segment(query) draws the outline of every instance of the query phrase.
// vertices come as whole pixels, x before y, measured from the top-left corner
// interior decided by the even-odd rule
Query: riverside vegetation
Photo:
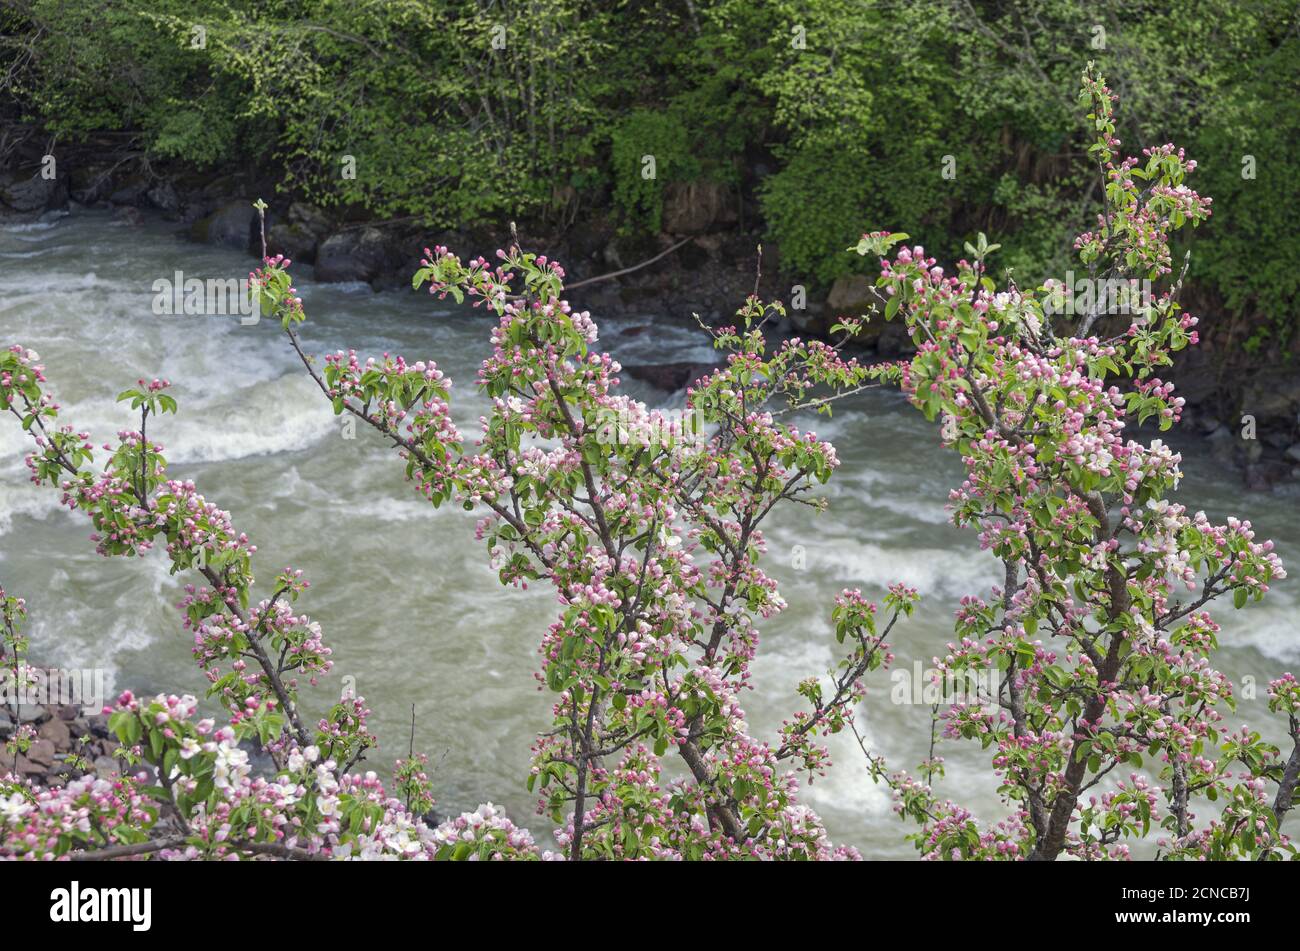
[[[893,584],[877,602],[847,589],[829,607],[843,658],[829,673],[800,683],[801,705],[772,739],[750,734],[742,704],[762,622],[786,605],[761,563],[764,519],[778,506],[811,505],[839,462],[831,445],[782,421],[790,407],[830,412],[835,399],[867,386],[898,384],[962,458],[967,477],[951,494],[952,516],[1004,565],[1004,585],[963,599],[943,672],[998,672],[991,695],[942,710],[942,740],[980,742],[999,781],[1005,815],[981,818],[941,795],[942,759],[924,761],[915,775],[893,771],[862,742],[867,770],[890,788],[924,858],[1118,859],[1149,838],[1161,858],[1289,859],[1296,850],[1283,828],[1300,774],[1300,681],[1282,672],[1269,685],[1269,708],[1288,722],[1290,752],[1221,725],[1234,703],[1231,683],[1212,666],[1219,631],[1206,606],[1225,595],[1242,609],[1287,575],[1271,546],[1237,518],[1220,525],[1168,498],[1180,479],[1178,455],[1125,433],[1148,418],[1174,426],[1183,403],[1162,375],[1173,353],[1197,342],[1196,319],[1181,308],[1170,238],[1208,218],[1211,204],[1184,182],[1196,165],[1170,144],[1120,160],[1111,90],[1090,69],[1081,88],[1104,205],[1095,228],[1076,240],[1080,266],[1098,278],[1150,280],[1160,291],[1117,332],[1093,333],[1102,313],[1084,313],[1071,327],[1048,306],[1056,287],[999,287],[986,271],[997,248],[981,236],[949,273],[904,233],[867,232],[855,250],[879,262],[878,313],[841,322],[836,343],[764,337],[784,305],[750,297],[731,326],[705,327],[727,363],[689,389],[690,428],[617,393],[619,364],[596,350],[597,323],[563,300],[564,268],[517,246],[465,262],[442,246],[428,249],[413,283],[494,313],[493,348],[476,381],[493,403],[472,443],[449,417],[452,385],[432,361],[338,352],[319,364],[304,351],[295,329],[307,318],[284,257],[270,255],[252,276],[262,304],[336,413],[355,417],[389,442],[416,491],[435,506],[453,501],[483,513],[477,529],[504,586],[550,585],[560,612],[540,637],[540,681],[553,695],[553,723],[539,731],[527,783],[554,824],[550,850],[490,804],[437,825],[425,824],[432,790],[420,756],[398,762],[391,785],[359,769],[372,742],[364,699],[347,696],[313,724],[299,710],[299,691],[330,673],[330,652],[320,628],[297,605],[309,587],[301,571],[285,567],[260,594],[253,584],[254,542],[192,483],[169,478],[156,430],[178,407],[164,379],[142,380],[121,395],[140,423],[102,446],[62,417],[37,354],[17,344],[0,354],[0,405],[31,435],[30,475],[90,518],[100,554],[132,557],[159,547],[174,571],[197,575],[179,609],[224,722],[199,717],[194,696],[121,694],[105,710],[129,768],[115,781],[90,774],[44,789],[11,774],[0,789],[0,849],[6,857],[581,859],[856,859],[828,840],[815,813],[799,803],[799,783],[831,768],[824,738],[849,729],[871,674],[892,662],[889,638],[904,635],[918,592]],[[843,345],[875,317],[904,320],[917,354],[901,364],[868,366],[844,355]],[[24,677],[23,600],[2,594],[4,664]],[[250,743],[270,756],[271,769],[253,769]],[[15,756],[32,737],[19,727],[7,744]]]
[[[1201,255],[1187,290],[1230,318],[1222,330],[1256,362],[1281,354],[1292,337],[1300,245],[1288,216],[1297,194],[1297,9],[1289,0],[1199,0],[1174,7],[1130,0],[879,0],[634,2],[613,7],[581,0],[451,3],[439,0],[362,3],[309,0],[240,3],[168,0],[10,0],[0,11],[0,159],[14,174],[0,181],[0,200],[18,203],[45,157],[91,141],[99,161],[72,174],[71,191],[90,200],[146,201],[175,212],[171,180],[222,177],[247,168],[275,168],[282,190],[355,219],[410,218],[429,229],[516,218],[561,233],[572,223],[632,246],[661,227],[691,233],[729,223],[759,228],[791,281],[813,288],[865,270],[844,248],[856,237],[850,207],[868,221],[907,221],[914,236],[943,257],[959,256],[964,236],[983,230],[1002,238],[1001,263],[1026,280],[1064,271],[1069,236],[1097,194],[1089,160],[1075,145],[1072,87],[1085,57],[1100,61],[1129,104],[1122,136],[1145,145],[1173,138],[1202,158],[1205,187],[1223,203],[1222,213],[1199,240]]]

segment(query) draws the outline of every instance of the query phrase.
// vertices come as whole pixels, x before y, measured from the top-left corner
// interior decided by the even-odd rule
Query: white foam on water
[[[379,495],[371,495],[364,498],[335,499],[332,507],[343,512],[349,517],[364,521],[407,524],[414,520],[431,520],[443,513],[454,511],[445,507],[435,509],[431,503],[416,495],[412,489],[409,498],[395,498]]]
[[[0,225],[0,233],[11,234],[16,236],[34,232],[46,231],[57,227],[58,221],[38,221]]]
[[[819,569],[852,587],[883,587],[897,581],[915,587],[923,597],[959,598],[966,594],[984,595],[998,579],[997,565],[979,552],[967,552],[946,548],[920,549],[845,541],[834,545],[834,554],[818,561]]]
[[[301,376],[287,376],[199,403],[176,417],[166,419],[166,433],[156,436],[165,443],[167,458],[174,463],[231,461],[257,455],[301,451],[334,432],[332,412],[311,379]]]
[[[1252,603],[1240,612],[1234,612],[1229,604],[1225,611],[1226,598],[1216,602],[1217,610],[1212,606],[1213,615],[1224,629],[1219,638],[1221,646],[1251,646],[1269,659],[1285,665],[1277,671],[1300,662],[1300,627],[1297,627],[1294,599],[1282,596],[1273,589],[1259,605]]]
[[[806,776],[800,776],[802,802],[821,812],[833,810],[858,814],[862,819],[869,818],[882,822],[899,821],[892,816],[892,795],[886,785],[873,781],[868,771],[864,755],[851,731],[847,729],[822,741],[832,757],[832,765],[827,774],[810,782]],[[857,728],[869,750],[879,750],[872,728],[865,723],[865,718],[858,717]]]
[[[13,530],[15,519],[28,518],[43,520],[62,509],[57,491],[39,487],[29,484],[17,483],[6,476],[0,483],[0,538]],[[0,558],[4,558],[4,552],[0,550]]]

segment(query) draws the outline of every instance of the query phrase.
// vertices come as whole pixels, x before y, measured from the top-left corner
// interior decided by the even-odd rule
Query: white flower
[[[14,822],[33,809],[32,807],[20,793],[15,793],[6,798],[0,797],[0,818],[7,822]]]
[[[224,743],[218,748],[214,771],[214,785],[220,789],[227,789],[240,782],[248,775],[251,770],[246,752]]]
[[[314,745],[307,747],[303,752],[303,754],[309,762],[315,762],[319,757],[319,749]]]
[[[188,760],[201,751],[201,745],[192,737],[185,737],[181,743],[180,754],[181,759]]]

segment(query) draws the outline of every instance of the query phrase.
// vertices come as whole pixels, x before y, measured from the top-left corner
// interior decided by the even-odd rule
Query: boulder
[[[145,192],[145,197],[151,206],[169,215],[176,215],[180,209],[180,199],[175,189],[169,181],[159,181]]]
[[[720,183],[705,181],[668,183],[664,189],[662,227],[664,231],[677,234],[692,234],[704,232],[715,225],[735,222],[735,211],[727,186]]]
[[[1288,426],[1295,421],[1300,410],[1300,373],[1257,373],[1252,384],[1243,395],[1241,403],[1243,413],[1254,415],[1260,423],[1273,419],[1283,421]]]
[[[317,248],[317,238],[296,225],[285,221],[278,221],[268,227],[267,234],[268,253],[272,255],[282,254],[291,260],[310,264],[315,260]]]
[[[197,221],[191,226],[190,234],[193,239],[202,242],[231,248],[248,253],[254,247],[253,238],[257,220],[256,210],[250,201],[241,199],[226,203],[209,215]]]
[[[60,718],[55,717],[42,724],[38,731],[38,736],[42,739],[50,741],[58,749],[65,749],[69,747],[71,740],[71,734],[68,724]]]
[[[17,709],[18,717],[20,722],[34,725],[38,725],[46,721],[50,717],[50,713],[48,709],[42,705],[38,704],[18,704]]]
[[[1289,478],[1291,470],[1291,466],[1275,461],[1266,461],[1247,465],[1244,478],[1247,489],[1253,491],[1270,491],[1274,485]]]
[[[891,324],[884,319],[883,309],[879,305],[879,299],[874,295],[874,283],[864,275],[850,274],[836,279],[826,299],[827,331],[838,322],[839,317],[870,317],[854,339],[861,344],[875,344],[879,348],[880,342],[888,332]],[[906,340],[906,333],[900,338],[896,331],[891,337],[892,356],[902,352],[902,345]],[[893,323],[903,323],[899,320]]]
[[[814,302],[808,302],[804,308],[788,307],[787,312],[787,318],[789,325],[789,330],[803,337],[810,337],[819,338],[827,336],[832,322],[828,318],[824,307]]]
[[[857,274],[843,275],[836,279],[828,295],[826,305],[837,316],[859,316],[869,312],[877,299],[873,293],[874,283],[865,276]]]
[[[85,720],[92,735],[102,738],[108,738],[112,735],[109,730],[108,723],[109,719],[107,715],[101,714],[95,714]]]
[[[294,202],[289,206],[286,217],[289,223],[319,241],[328,236],[330,228],[330,221],[326,214],[316,207],[300,202]]]
[[[130,227],[138,227],[142,226],[144,222],[144,217],[140,210],[132,206],[124,205],[115,209],[112,217],[113,221]]]
[[[67,188],[65,182],[59,178],[49,179],[37,174],[30,177],[18,177],[7,183],[0,186],[0,202],[19,212],[38,212],[57,207],[67,200]]]
[[[675,392],[693,383],[702,376],[713,372],[716,368],[713,364],[683,361],[678,362],[624,366],[624,371],[633,378],[665,391]]]
[[[116,205],[135,205],[139,203],[150,189],[150,184],[147,178],[141,174],[134,174],[117,184],[108,196],[108,201]]]
[[[69,186],[72,199],[83,204],[91,205],[105,198],[111,186],[113,166],[105,164],[94,164],[92,165],[76,165],[69,171]]]
[[[1236,457],[1237,441],[1226,425],[1221,424],[1205,436],[1209,446],[1211,454],[1221,465],[1230,466],[1236,465]]]
[[[56,750],[55,744],[47,739],[38,739],[32,742],[25,756],[32,762],[48,768],[53,767]]]
[[[580,228],[576,228],[566,237],[569,253],[569,259],[563,261],[566,265],[571,262],[575,264],[599,261],[603,258],[606,249],[614,237],[614,229],[603,219],[597,219]],[[429,243],[430,248],[436,243],[452,246],[450,242],[444,239]]]
[[[365,227],[340,232],[326,239],[317,249],[315,272],[316,279],[323,282],[368,282],[381,275],[390,253],[383,233],[374,228]]]
[[[915,352],[915,347],[907,331],[905,323],[900,318],[882,324],[876,342],[877,355],[884,359],[893,360]]]

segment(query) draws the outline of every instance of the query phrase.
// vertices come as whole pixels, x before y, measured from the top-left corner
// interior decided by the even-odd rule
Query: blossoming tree
[[[1118,858],[1155,827],[1157,854],[1165,857],[1276,858],[1296,852],[1281,830],[1300,772],[1300,694],[1290,673],[1269,685],[1269,709],[1285,716],[1293,748],[1287,758],[1253,731],[1226,731],[1223,711],[1236,709],[1231,682],[1211,665],[1219,630],[1205,606],[1228,594],[1238,609],[1261,597],[1285,572],[1270,543],[1257,540],[1249,522],[1230,517],[1222,526],[1168,498],[1180,480],[1180,457],[1157,439],[1146,444],[1126,431],[1151,418],[1165,431],[1178,420],[1183,401],[1160,375],[1174,352],[1197,341],[1196,320],[1178,306],[1182,275],[1173,278],[1171,236],[1210,215],[1210,202],[1183,183],[1196,164],[1170,144],[1119,161],[1111,92],[1089,66],[1080,98],[1096,137],[1091,146],[1106,203],[1094,230],[1078,237],[1076,248],[1091,280],[1107,287],[1142,279],[1161,289],[1125,320],[1105,313],[1106,293],[1071,319],[1059,314],[1065,289],[1049,281],[1037,289],[997,288],[987,271],[988,246],[983,236],[950,276],[920,247],[889,251],[908,236],[881,232],[863,236],[858,253],[883,256],[878,284],[886,319],[901,314],[918,352],[896,375],[916,406],[943,423],[942,440],[961,453],[967,477],[950,495],[954,522],[978,529],[981,545],[1002,561],[1006,579],[990,600],[967,597],[957,614],[957,636],[937,665],[959,681],[990,668],[999,672],[997,694],[944,712],[944,737],[977,741],[989,750],[1010,816],[990,827],[916,780],[897,776],[898,810],[922,823],[917,845],[927,857]]]
[[[90,436],[63,425],[36,354],[15,346],[0,357],[0,403],[32,433],[38,448],[27,459],[35,483],[60,486],[65,503],[90,514],[102,555],[138,555],[161,543],[174,571],[196,571],[206,584],[189,588],[181,606],[199,664],[230,717],[226,726],[199,719],[194,697],[118,698],[109,724],[140,771],[113,782],[87,775],[55,791],[7,781],[4,849],[18,856],[160,857],[733,858],[827,859],[857,856],[829,842],[817,816],[797,802],[797,771],[818,775],[830,763],[820,737],[844,729],[864,691],[862,677],[890,660],[886,636],[915,603],[915,591],[896,585],[884,597],[885,616],[856,590],[842,592],[833,609],[837,638],[849,651],[824,686],[816,677],[799,685],[807,704],[770,743],[751,736],[740,703],[759,638],[754,622],[785,607],[773,580],[759,568],[763,521],[778,504],[824,504],[810,494],[839,464],[831,445],[778,419],[785,409],[825,404],[811,392],[866,387],[872,372],[827,343],[788,340],[770,352],[762,329],[781,309],[750,299],[735,326],[713,332],[728,365],[695,385],[688,421],[673,419],[614,393],[619,365],[606,354],[591,353],[596,324],[560,299],[562,268],[514,247],[494,269],[481,259],[466,264],[439,247],[415,279],[439,293],[470,297],[498,313],[493,352],[478,381],[494,402],[478,443],[467,450],[447,406],[450,384],[433,363],[335,354],[319,370],[303,351],[294,328],[305,317],[283,258],[266,259],[253,283],[337,412],[358,416],[395,444],[418,490],[436,506],[452,498],[487,510],[478,530],[507,585],[547,579],[562,608],[542,640],[542,680],[556,694],[552,729],[539,734],[529,784],[554,822],[560,853],[545,852],[490,804],[430,830],[411,813],[409,803],[431,804],[419,762],[398,763],[396,796],[354,769],[372,744],[361,699],[340,702],[311,729],[299,707],[298,678],[314,683],[331,668],[320,628],[291,607],[308,584],[291,568],[278,575],[269,597],[253,605],[253,544],[191,484],[166,479],[163,448],[145,434],[150,420],[178,408],[160,379],[121,394],[141,416],[139,430],[120,432],[101,473],[94,472]],[[272,756],[271,776],[255,775],[241,741],[254,740]],[[689,779],[660,779],[670,749]]]
[[[196,658],[229,722],[219,727],[213,718],[196,719],[198,702],[192,695],[138,698],[124,691],[108,709],[110,728],[122,745],[125,774],[114,781],[85,771],[60,788],[35,788],[11,775],[0,780],[0,857],[112,858],[145,855],[167,858],[286,857],[431,857],[439,848],[434,834],[370,772],[352,771],[374,742],[365,725],[367,711],[361,698],[343,699],[312,725],[298,707],[299,677],[313,684],[332,667],[319,625],[291,607],[308,585],[298,570],[286,569],[277,576],[270,596],[253,604],[252,558],[257,548],[234,527],[231,516],[198,493],[193,483],[167,479],[164,447],[146,435],[150,419],[178,410],[164,380],[143,381],[118,397],[139,412],[139,429],[119,431],[116,443],[101,446],[108,458],[97,473],[89,434],[63,423],[36,353],[16,345],[0,355],[0,408],[18,419],[37,444],[27,461],[33,483],[60,487],[64,503],[89,515],[98,551],[105,556],[137,556],[161,546],[174,572],[195,571],[205,584],[188,587],[180,607]],[[5,654],[16,687],[31,681],[21,634],[26,604],[2,592]],[[399,788],[423,805],[426,779],[411,761],[397,764]],[[255,775],[244,742],[256,741],[272,760],[271,775]]]
[[[764,336],[783,308],[750,297],[733,326],[708,330],[727,363],[689,388],[686,415],[675,418],[618,394],[618,362],[595,350],[597,325],[563,300],[563,268],[514,245],[493,263],[429,249],[413,284],[493,312],[497,323],[476,383],[492,404],[471,444],[450,416],[450,383],[433,362],[337,353],[316,364],[296,333],[305,315],[284,258],[265,258],[253,285],[335,412],[360,419],[393,445],[416,489],[435,506],[452,501],[483,513],[476,531],[504,585],[549,584],[560,607],[540,639],[540,681],[553,695],[551,726],[539,733],[527,783],[551,821],[559,852],[545,851],[490,804],[430,829],[418,816],[433,805],[420,758],[399,762],[392,791],[358,765],[372,744],[362,699],[343,700],[312,725],[300,708],[299,679],[314,685],[331,667],[321,630],[293,606],[308,584],[291,568],[255,603],[252,543],[193,484],[167,479],[163,448],[145,434],[150,420],[178,408],[158,379],[121,394],[140,415],[139,429],[121,432],[98,473],[89,436],[62,422],[36,355],[17,345],[0,355],[0,404],[33,435],[32,477],[90,516],[102,555],[137,555],[161,545],[174,570],[199,573],[181,606],[197,659],[229,722],[199,719],[194,697],[117,698],[110,723],[135,769],[115,782],[84,775],[61,789],[36,789],[11,776],[0,785],[0,856],[100,857],[837,859],[857,854],[829,842],[818,817],[798,801],[798,775],[818,776],[830,765],[823,738],[852,726],[867,674],[893,659],[886,638],[913,609],[917,592],[895,584],[877,606],[850,589],[832,607],[835,635],[847,652],[829,676],[800,683],[804,704],[770,740],[752,735],[742,707],[762,622],[785,607],[774,580],[762,571],[763,523],[778,506],[825,505],[813,495],[838,464],[833,447],[784,418],[886,379],[898,382],[963,457],[968,477],[951,495],[955,522],[975,526],[1006,572],[991,601],[964,598],[943,668],[956,674],[998,670],[997,694],[944,712],[946,738],[978,739],[991,753],[1009,815],[991,826],[867,752],[871,775],[893,786],[900,813],[921,823],[915,839],[926,858],[1120,858],[1157,823],[1164,857],[1280,857],[1295,852],[1281,828],[1300,775],[1300,685],[1288,674],[1270,684],[1270,702],[1297,743],[1288,760],[1253,732],[1225,733],[1220,707],[1232,708],[1231,684],[1210,666],[1218,629],[1203,607],[1230,592],[1239,608],[1285,574],[1271,547],[1237,519],[1220,526],[1165,499],[1179,480],[1179,457],[1160,443],[1124,438],[1129,421],[1176,422],[1182,402],[1156,373],[1197,334],[1177,304],[1180,277],[1121,328],[1101,310],[1086,312],[1072,329],[1053,319],[1056,286],[998,291],[984,263],[995,248],[982,238],[950,277],[918,246],[883,259],[878,284],[884,319],[903,315],[918,351],[906,366],[867,368],[842,352],[862,322],[844,319],[839,344]],[[1171,277],[1170,234],[1209,215],[1209,202],[1182,184],[1194,165],[1170,145],[1117,163],[1110,91],[1089,72],[1083,86],[1107,208],[1077,247],[1094,280]],[[5,663],[21,674],[23,602],[2,593]],[[859,253],[886,256],[906,235],[864,234]],[[272,764],[255,772],[244,745],[255,740]],[[1204,819],[1195,810],[1203,798],[1222,807]]]
[[[759,568],[763,521],[778,504],[822,504],[808,495],[839,464],[831,445],[780,420],[784,410],[817,404],[813,390],[843,391],[868,385],[872,372],[827,343],[794,339],[769,349],[763,327],[782,312],[751,297],[733,326],[710,331],[728,363],[690,388],[685,418],[672,418],[615,392],[619,365],[606,353],[594,353],[597,325],[562,299],[563,268],[515,246],[494,265],[481,258],[465,263],[442,247],[428,250],[414,284],[494,311],[493,353],[482,365],[477,385],[493,402],[476,443],[468,448],[446,405],[451,385],[433,363],[335,353],[319,368],[304,352],[294,327],[305,318],[282,260],[272,258],[258,275],[266,306],[279,317],[292,346],[337,412],[355,415],[389,440],[405,462],[408,476],[435,506],[453,498],[486,512],[477,529],[505,585],[543,580],[553,586],[561,611],[541,640],[542,680],[555,696],[552,727],[538,736],[528,783],[557,827],[554,835],[568,858],[839,858],[853,853],[830,845],[816,816],[797,802],[794,766],[815,776],[828,762],[818,736],[843,729],[862,693],[862,676],[889,661],[887,635],[915,601],[915,592],[897,585],[884,597],[885,617],[857,591],[842,592],[833,611],[837,638],[851,647],[826,689],[816,677],[800,685],[810,708],[792,717],[772,743],[751,736],[740,702],[759,641],[755,622],[785,607],[774,581]],[[672,783],[663,780],[663,759],[672,751],[690,778]]]

